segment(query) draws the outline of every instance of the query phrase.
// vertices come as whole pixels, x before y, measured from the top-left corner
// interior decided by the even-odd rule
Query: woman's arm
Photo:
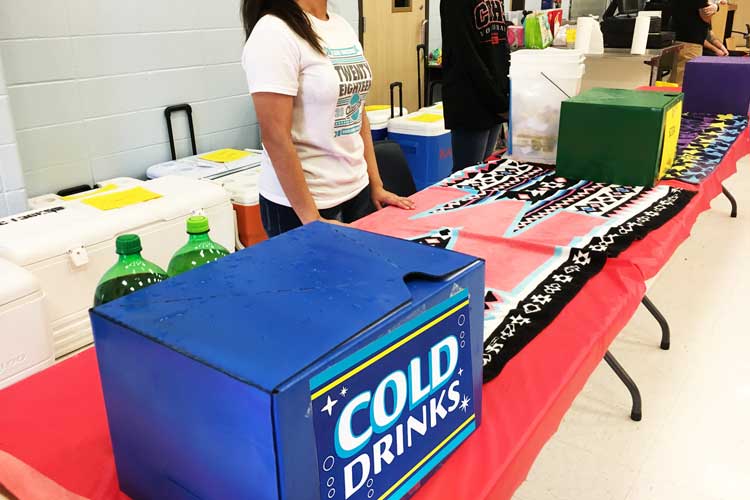
[[[378,210],[387,205],[395,206],[404,209],[415,209],[415,204],[410,200],[389,192],[385,190],[380,176],[374,149],[369,120],[363,108],[362,115],[362,124],[360,132],[364,145],[364,154],[366,162],[373,203]]]
[[[322,219],[307,185],[303,170],[291,137],[293,96],[264,92],[252,94],[261,131],[264,146],[269,155],[277,177],[285,194],[296,214],[304,225]]]

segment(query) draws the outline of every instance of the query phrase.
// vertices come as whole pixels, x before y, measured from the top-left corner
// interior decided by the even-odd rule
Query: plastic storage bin
[[[36,278],[29,271],[0,258],[0,274],[2,281],[0,288],[0,390],[22,379],[51,366],[54,361],[53,341],[49,323],[46,318],[45,297]]]
[[[555,164],[556,159],[561,103],[570,96],[579,95],[585,70],[585,56],[578,51],[549,48],[544,50],[520,50],[511,55],[510,79],[511,83],[511,103],[510,132],[511,138],[510,155],[515,161]]]
[[[183,158],[158,164],[148,168],[146,174],[148,179],[154,179],[170,175],[175,175],[199,179],[204,178],[210,179],[233,172],[259,166],[262,158],[262,150],[248,150],[252,155],[236,161],[228,163],[220,163],[204,160],[199,157],[205,154]]]
[[[237,220],[237,236],[243,247],[248,247],[268,239],[262,224],[259,201],[259,185],[260,169],[256,168],[242,171],[217,178],[213,181],[222,186],[230,195]]]
[[[373,141],[379,141],[387,139],[388,131],[388,125],[392,117],[392,110],[391,106],[385,105],[372,105],[370,106],[366,106],[366,110],[370,125]],[[402,107],[398,110],[393,110],[393,117],[400,117],[408,114],[409,113],[407,109]]]
[[[102,189],[66,198],[50,195],[39,198],[36,203],[39,208],[0,220],[0,257],[25,269],[35,277],[46,297],[47,318],[53,334],[56,358],[92,343],[91,328],[87,312],[93,302],[93,296],[98,280],[116,260],[115,241],[117,236],[126,233],[137,233],[143,241],[145,258],[166,269],[172,255],[185,241],[185,219],[194,212],[203,211],[211,221],[213,239],[227,248],[234,248],[234,216],[228,194],[221,187],[209,182],[182,177],[172,176],[149,181],[118,179],[102,183]],[[159,197],[144,202],[150,192]]]
[[[612,89],[592,89],[564,102],[562,108],[557,166],[557,172],[563,177],[624,185],[653,186],[673,164],[676,154],[682,114],[682,94]]]
[[[443,114],[423,110],[390,121],[388,129],[388,137],[400,145],[406,157],[415,182],[416,188],[420,190],[438,182],[451,175],[453,164],[451,134],[445,127]]]
[[[750,111],[750,58],[744,57],[699,57],[688,62],[686,66],[683,89],[685,96],[685,111],[699,113],[722,114],[733,114],[747,116]]]
[[[444,460],[478,426],[481,417],[484,262],[474,257],[352,229],[317,222],[92,310],[97,352],[120,487],[132,498],[175,498],[285,500],[352,500],[403,497]],[[395,460],[383,460],[385,449],[392,451]],[[186,304],[186,297],[200,298]]]

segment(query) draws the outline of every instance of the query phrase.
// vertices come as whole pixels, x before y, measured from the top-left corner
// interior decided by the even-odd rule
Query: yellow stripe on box
[[[409,121],[417,122],[430,123],[434,123],[440,121],[444,119],[443,115],[431,113],[425,113],[409,118]]]
[[[389,495],[421,467],[434,455],[439,451],[473,420],[475,419],[475,414],[473,414],[466,420],[438,445],[399,480],[390,487],[384,494],[380,496],[378,500],[384,500]]]
[[[366,106],[365,109],[367,112],[378,111],[387,110],[385,109],[389,109],[392,107],[389,105],[369,105],[371,106]]]
[[[311,397],[311,401],[316,399],[341,383],[355,375],[376,362],[420,335],[432,327],[448,317],[468,304],[470,300],[466,300],[434,320],[420,328],[408,336],[361,364],[322,388],[316,392]]]
[[[162,195],[153,192],[141,187],[134,188],[82,200],[82,202],[100,210],[111,210],[141,203],[162,197]]]
[[[218,163],[227,163],[242,159],[254,153],[233,149],[223,149],[200,156],[201,159]]]
[[[105,192],[112,191],[118,188],[118,186],[114,184],[108,184],[98,189],[85,192],[73,195],[62,197],[62,201],[73,201],[81,199],[100,194]]]

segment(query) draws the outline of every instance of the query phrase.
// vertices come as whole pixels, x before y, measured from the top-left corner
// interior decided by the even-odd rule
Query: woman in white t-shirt
[[[413,202],[384,190],[378,170],[365,108],[366,97],[372,83],[372,75],[357,36],[346,20],[327,11],[327,0],[243,0],[243,20],[248,37],[242,59],[259,122],[264,146],[260,180],[261,212],[264,227],[269,236],[274,236],[307,223],[319,220],[336,223],[350,223],[387,204],[412,210]]]

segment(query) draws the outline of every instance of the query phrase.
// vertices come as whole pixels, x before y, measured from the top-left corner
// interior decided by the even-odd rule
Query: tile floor
[[[740,206],[739,219],[728,218],[729,204],[723,196],[714,201],[712,210],[701,215],[690,239],[678,250],[648,294],[672,324],[672,349],[667,352],[659,350],[660,329],[653,319],[642,307],[610,348],[639,385],[643,398],[644,421],[637,423],[629,421],[630,399],[626,389],[604,363],[598,367],[562,422],[558,432],[546,446],[513,500],[750,500],[750,290],[750,195],[750,156],[739,165],[739,173],[724,184],[735,194]]]

